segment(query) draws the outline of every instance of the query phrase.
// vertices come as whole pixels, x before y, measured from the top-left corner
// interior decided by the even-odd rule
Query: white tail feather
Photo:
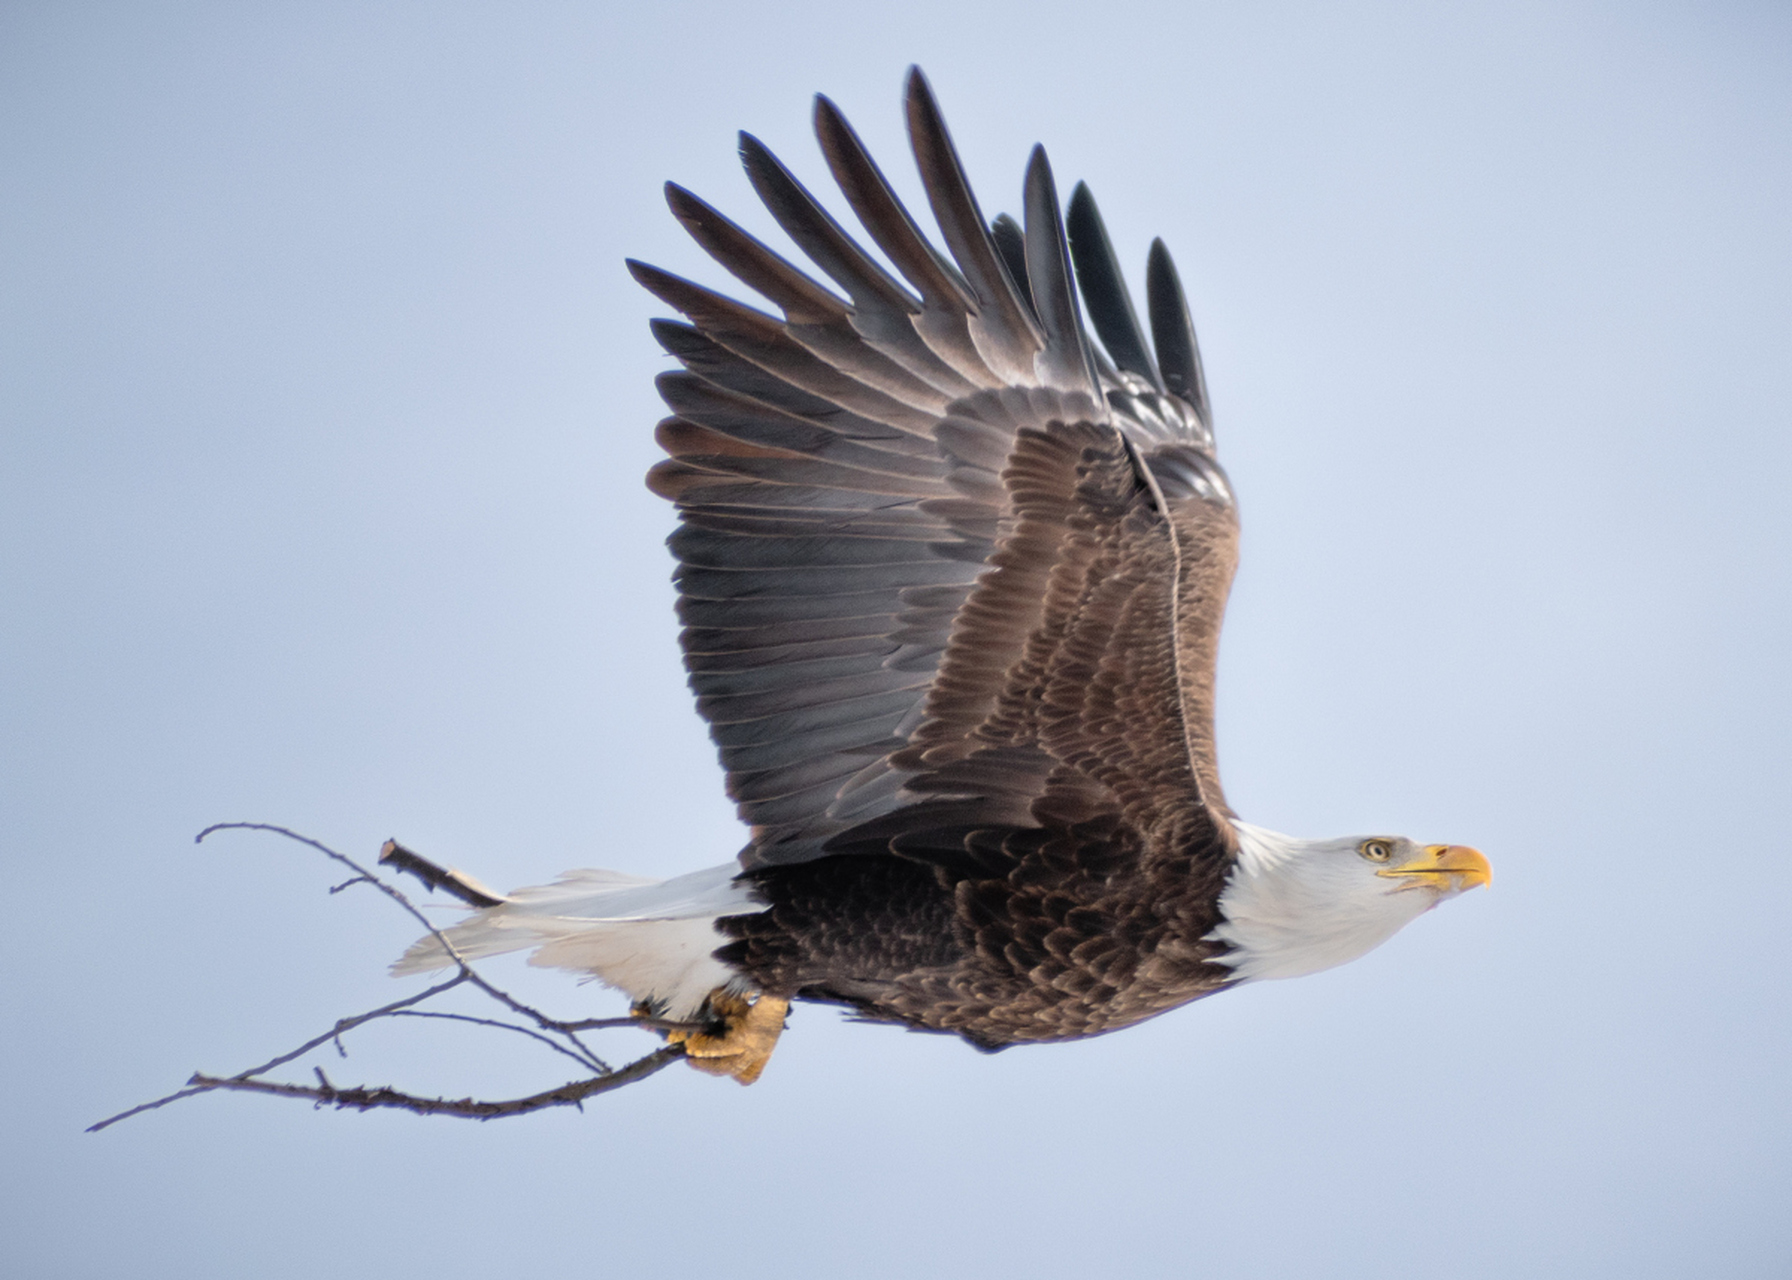
[[[650,1000],[663,1005],[666,1016],[676,1019],[692,1017],[712,990],[743,986],[741,975],[712,955],[730,940],[713,923],[722,916],[744,914],[762,906],[747,883],[737,880],[739,865],[730,863],[661,882],[598,869],[567,872],[552,885],[524,888],[443,932],[457,953],[467,960],[535,948],[530,964],[588,972],[637,1001]],[[453,961],[434,937],[426,937],[411,946],[391,970],[396,977],[447,968]]]

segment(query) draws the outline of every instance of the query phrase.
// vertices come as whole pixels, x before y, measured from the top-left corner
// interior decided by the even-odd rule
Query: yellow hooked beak
[[[1411,887],[1425,885],[1441,893],[1456,893],[1473,887],[1489,885],[1491,878],[1490,864],[1481,852],[1471,847],[1455,845],[1432,845],[1424,847],[1417,856],[1405,863],[1377,870],[1379,876],[1407,880]]]

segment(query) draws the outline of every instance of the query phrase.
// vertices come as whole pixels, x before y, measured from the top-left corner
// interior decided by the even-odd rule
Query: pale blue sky
[[[6,881],[0,1272],[28,1277],[626,1276],[697,1269],[769,1277],[1782,1277],[1792,1270],[1792,851],[1787,850],[1792,410],[1792,10],[1770,3],[1121,3],[1095,5],[25,4],[0,9],[0,837]],[[906,192],[898,94],[909,61],[928,68],[987,211],[1015,208],[1028,146],[1044,141],[1063,184],[1088,179],[1129,264],[1161,233],[1177,254],[1203,340],[1223,453],[1246,513],[1245,560],[1222,651],[1220,740],[1229,798],[1252,821],[1307,835],[1388,829],[1485,848],[1497,878],[1344,970],[1224,995],[1115,1037],[997,1055],[801,1008],[763,1081],[747,1090],[679,1068],[587,1109],[496,1124],[328,1114],[268,1098],[204,1097],[89,1137],[81,1126],[206,1070],[233,1071],[405,989],[383,975],[412,926],[296,847],[242,836],[190,842],[212,820],[281,821],[361,855],[390,835],[505,887],[587,864],[665,875],[723,860],[741,839],[677,662],[664,506],[645,492],[660,355],[625,254],[722,282],[664,211],[658,184],[674,177],[770,236],[733,159],[733,130],[750,128],[819,186],[808,95],[834,95]],[[555,1069],[468,1035],[419,1026],[365,1036],[333,1078],[503,1094],[552,1083]],[[511,964],[493,971],[567,1011],[611,1011],[616,998]]]

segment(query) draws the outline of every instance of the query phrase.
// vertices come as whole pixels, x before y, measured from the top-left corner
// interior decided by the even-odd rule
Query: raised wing
[[[1125,846],[1224,855],[1232,843],[1213,753],[1211,690],[1217,635],[1235,560],[1236,524],[1229,484],[1215,459],[1199,355],[1169,254],[1155,243],[1147,272],[1153,343],[1145,342],[1092,198],[1080,185],[1071,202],[1068,240],[1045,153],[1036,148],[1026,174],[1023,224],[983,219],[926,81],[915,69],[906,87],[909,130],[922,180],[949,253],[941,253],[921,233],[836,107],[818,97],[815,127],[833,174],[865,230],[902,279],[880,267],[755,138],[740,138],[746,172],[774,218],[841,294],[826,288],[687,191],[668,185],[671,209],[715,260],[782,311],[782,320],[644,264],[630,263],[637,279],[690,322],[655,321],[655,335],[685,367],[658,382],[672,413],[657,434],[670,457],[651,471],[649,485],[677,503],[682,524],[673,537],[688,671],[752,839],[741,858],[747,868],[866,848],[968,848],[979,830],[1126,829]],[[1094,349],[1080,320],[1078,282],[1107,354]]]

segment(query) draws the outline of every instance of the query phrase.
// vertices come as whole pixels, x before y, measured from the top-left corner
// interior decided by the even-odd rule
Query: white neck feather
[[[1356,839],[1306,840],[1235,821],[1240,843],[1238,860],[1218,903],[1225,922],[1207,936],[1232,948],[1218,962],[1231,966],[1240,980],[1298,977],[1345,963],[1378,946],[1437,901],[1430,892],[1393,892],[1355,852]]]

